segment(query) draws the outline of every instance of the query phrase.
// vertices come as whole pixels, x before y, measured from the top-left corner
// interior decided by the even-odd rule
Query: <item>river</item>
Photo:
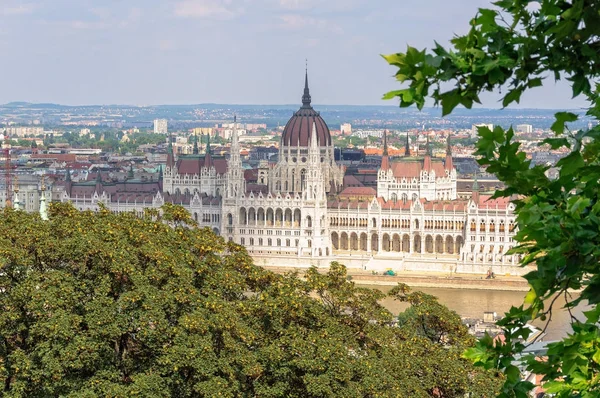
[[[437,297],[439,301],[462,316],[472,318],[483,318],[483,312],[496,312],[499,317],[509,310],[511,306],[518,306],[522,304],[525,292],[486,290],[439,288],[414,288],[413,291],[420,291]],[[564,299],[560,298],[555,301],[552,321],[546,331],[545,341],[559,340],[571,331],[569,312],[561,308],[565,303]],[[409,304],[399,302],[391,298],[387,298],[381,303],[394,314],[397,314],[405,309]],[[585,320],[582,311],[587,310],[587,306],[581,305],[572,311],[574,316],[581,320]],[[380,290],[387,293],[393,286],[365,285],[361,286]],[[546,322],[534,322],[535,326],[542,328]]]

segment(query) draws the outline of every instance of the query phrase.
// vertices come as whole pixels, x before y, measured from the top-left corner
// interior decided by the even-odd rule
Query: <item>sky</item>
[[[394,105],[395,101],[381,101],[382,94],[400,87],[393,77],[395,71],[379,55],[406,50],[407,44],[417,47],[431,47],[434,40],[445,44],[456,34],[466,33],[469,21],[479,7],[488,6],[491,0],[0,0],[0,103],[16,101],[61,103],[69,105],[92,104],[121,104],[140,105],[218,103],[227,104],[300,104],[304,80],[305,59],[307,59],[313,104],[366,105]],[[548,81],[545,86],[526,94],[519,106],[527,108],[576,108],[586,105],[580,100],[571,100],[569,86]],[[497,96],[483,96],[486,107],[500,107]]]

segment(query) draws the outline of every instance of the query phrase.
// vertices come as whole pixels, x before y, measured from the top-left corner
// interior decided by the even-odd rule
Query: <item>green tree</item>
[[[242,246],[226,242],[207,229],[196,229],[188,213],[176,205],[145,213],[141,218],[129,213],[116,215],[102,208],[99,212],[79,212],[70,205],[51,203],[48,222],[36,215],[5,208],[0,221],[0,379],[3,397],[218,397],[429,397],[491,396],[501,383],[494,373],[477,368],[461,356],[463,331],[447,328],[448,339],[442,343],[415,333],[411,327],[393,327],[393,316],[378,303],[384,293],[359,287],[348,281],[345,268],[334,262],[326,275],[311,269],[303,280],[294,275],[277,275],[254,265]],[[445,314],[454,318],[447,322],[453,326],[458,318],[455,314]]]
[[[530,357],[525,359],[528,370],[544,375],[547,391],[560,397],[596,397],[600,395],[600,332],[598,322],[600,315],[600,204],[598,200],[600,173],[600,128],[597,124],[589,130],[573,131],[568,126],[579,118],[570,112],[558,112],[552,129],[556,136],[543,141],[554,149],[566,148],[570,153],[556,165],[561,169],[558,178],[552,181],[545,176],[548,166],[532,166],[515,139],[513,130],[480,128],[476,151],[480,163],[505,183],[506,189],[495,193],[496,197],[512,197],[515,204],[519,231],[514,239],[520,244],[511,252],[523,255],[522,265],[534,265],[536,269],[525,276],[532,288],[522,306],[511,309],[499,323],[504,328],[505,344],[496,344],[487,336],[465,354],[479,365],[502,370],[507,378],[500,397],[525,397],[534,385],[523,381],[514,361],[523,350],[522,338],[530,335],[524,324],[534,320],[550,321],[556,297],[565,296],[568,310],[587,300],[592,307],[583,320],[572,317],[573,334],[549,346],[547,359],[540,361]],[[573,97],[584,96],[588,102],[587,116],[598,121],[600,114],[600,2],[593,0],[501,0],[494,3],[495,8],[481,9],[472,20],[469,34],[452,38],[450,49],[436,43],[432,51],[419,50],[409,46],[405,52],[384,56],[389,63],[398,68],[396,79],[406,84],[403,88],[387,93],[384,98],[399,98],[401,108],[413,105],[422,108],[428,98],[441,107],[445,116],[460,104],[468,108],[477,103],[482,92],[503,90],[502,106],[518,103],[523,92],[542,85],[545,79],[565,79],[571,84]],[[581,290],[581,294],[572,296],[571,290]]]

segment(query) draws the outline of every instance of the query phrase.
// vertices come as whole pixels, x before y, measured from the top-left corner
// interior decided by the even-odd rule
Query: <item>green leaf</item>
[[[441,95],[442,111],[442,116],[445,116],[451,113],[455,107],[461,103],[461,95],[458,89],[451,90],[453,91],[446,92]]]
[[[551,130],[558,134],[562,134],[565,129],[565,124],[568,122],[573,122],[578,120],[578,115],[568,112],[559,112],[555,114],[556,121],[551,125]]]
[[[504,108],[513,102],[515,102],[519,103],[520,99],[521,96],[523,92],[523,88],[521,87],[517,87],[517,88],[510,90],[506,96],[504,96],[502,103]]]
[[[543,85],[542,80],[542,78],[534,78],[529,80],[527,85],[529,89],[530,88],[533,88],[538,87]]]
[[[557,162],[557,166],[560,167],[560,172],[561,176],[568,176],[574,173],[579,169],[585,165],[585,163],[582,157],[580,152],[575,151],[570,153],[569,155],[563,158]]]

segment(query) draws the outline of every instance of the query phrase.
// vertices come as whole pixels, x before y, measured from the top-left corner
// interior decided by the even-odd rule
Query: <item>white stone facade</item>
[[[367,199],[345,200],[339,194],[343,187],[344,169],[334,161],[334,150],[326,124],[312,108],[306,81],[303,106],[288,123],[281,140],[278,163],[272,166],[263,161],[256,172],[257,180],[255,184],[246,183],[240,155],[239,137],[235,127],[232,132],[231,154],[228,160],[211,158],[210,151],[203,157],[198,154],[183,156],[176,160],[171,152],[159,190],[155,193],[134,198],[122,193],[107,193],[99,184],[87,191],[80,189],[77,195],[61,192],[60,200],[73,202],[79,209],[97,210],[100,201],[114,211],[134,211],[142,215],[145,207],[158,208],[166,202],[180,204],[186,208],[201,227],[208,227],[228,240],[244,245],[259,265],[327,266],[334,259],[350,265],[378,271],[385,269],[484,273],[491,267],[495,273],[521,274],[517,256],[505,254],[514,244],[515,224],[514,205],[507,199],[492,199],[475,192],[468,198],[457,198],[457,177],[449,148],[444,162],[433,159],[427,154],[424,159],[404,158],[394,162],[388,159],[386,150],[377,181],[377,195]],[[306,120],[311,120],[311,128],[307,129]]]

